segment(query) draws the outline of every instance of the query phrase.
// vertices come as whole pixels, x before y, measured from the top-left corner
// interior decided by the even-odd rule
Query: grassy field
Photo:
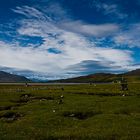
[[[120,84],[115,84],[85,85],[56,85],[33,86],[26,87],[21,85],[15,86],[17,85],[1,85],[0,88],[0,140],[140,140],[140,84],[129,84],[129,91],[120,91]]]

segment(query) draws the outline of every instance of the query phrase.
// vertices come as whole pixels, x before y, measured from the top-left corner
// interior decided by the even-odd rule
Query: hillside
[[[101,83],[116,82],[120,80],[122,76],[126,78],[128,81],[129,82],[135,82],[140,81],[140,69],[136,69],[138,70],[135,70],[128,72],[120,74],[116,74],[104,73],[98,73],[85,76],[76,77],[74,78],[64,79],[52,81],[48,81],[51,82],[66,83],[91,83],[89,82]]]
[[[64,79],[49,81],[47,82],[54,83],[103,83],[116,82],[120,80],[122,76],[126,78],[128,82],[140,82],[140,69],[138,69],[136,70],[130,71],[125,73],[119,74],[103,73],[89,74],[91,75],[76,77],[74,78]],[[32,81],[23,76],[20,76],[12,74],[2,71],[0,71],[0,83],[17,83],[28,82],[32,82]]]
[[[98,74],[93,74],[85,76],[76,77],[74,78],[64,79],[52,81],[50,82],[54,82],[67,83],[88,83],[92,82],[101,83],[108,82],[112,82],[112,78],[114,81],[114,79],[118,80],[119,77],[118,76],[114,74],[104,73],[96,73]]]
[[[131,71],[123,74],[126,76],[140,76],[140,69],[138,69]]]
[[[18,82],[16,83],[27,82],[31,82],[31,81],[23,76],[13,75],[15,74],[10,74],[6,72],[0,71],[0,83],[11,83]]]

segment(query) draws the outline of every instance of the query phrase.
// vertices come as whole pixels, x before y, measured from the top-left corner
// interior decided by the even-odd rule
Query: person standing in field
[[[25,87],[28,87],[28,83],[25,83]]]
[[[124,91],[128,90],[128,85],[127,80],[123,77],[122,77],[120,82],[121,84],[121,90]]]

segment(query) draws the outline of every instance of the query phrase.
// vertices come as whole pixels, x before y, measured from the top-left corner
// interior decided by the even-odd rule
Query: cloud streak
[[[119,26],[115,24],[100,24],[102,25],[87,24],[81,21],[76,21],[67,18],[57,22],[46,14],[42,11],[32,7],[27,6],[19,7],[13,10],[15,13],[23,15],[25,17],[18,21],[20,26],[17,30],[18,35],[22,37],[26,36],[31,37],[38,37],[42,38],[41,44],[24,47],[18,41],[14,43],[7,43],[3,41],[0,41],[0,64],[2,67],[6,67],[18,69],[34,71],[40,73],[45,73],[52,77],[68,77],[76,75],[78,71],[81,75],[84,71],[88,72],[105,69],[112,70],[112,71],[118,68],[120,70],[125,69],[129,69],[129,66],[133,63],[132,52],[125,50],[117,49],[106,46],[102,47],[96,46],[96,44],[87,37],[91,36],[95,38],[105,37],[113,34],[119,30]],[[67,12],[62,12],[62,9],[57,7],[57,10],[61,9],[61,15]],[[91,69],[93,65],[93,69],[89,70],[89,64]],[[57,50],[58,53],[54,52]]]
[[[131,25],[126,29],[126,30],[120,33],[116,36],[114,38],[115,43],[119,46],[122,45],[120,46],[126,45],[131,48],[136,47],[140,47],[140,40],[139,36],[140,28],[140,23],[135,24]]]
[[[121,11],[120,7],[116,4],[114,4],[102,3],[98,1],[94,1],[93,4],[94,6],[95,4],[95,8],[96,7],[98,11],[102,11],[104,15],[107,15],[113,17],[111,16],[115,16],[115,18],[122,19],[124,19],[128,17],[128,15]]]
[[[60,23],[59,27],[62,27],[60,28],[65,29],[72,32],[82,34],[87,36],[102,37],[111,35],[117,31],[119,30],[119,26],[115,24],[107,24],[95,25],[82,23],[81,21],[78,21],[74,22],[68,22]]]

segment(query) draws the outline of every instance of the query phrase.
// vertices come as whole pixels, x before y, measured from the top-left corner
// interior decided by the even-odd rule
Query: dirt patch
[[[31,93],[27,93],[25,94],[21,94],[20,97],[23,98],[23,97],[26,98],[33,96],[34,95],[29,94]]]
[[[94,94],[101,97],[106,97],[104,96],[108,97],[107,96],[113,97],[111,96],[121,96],[121,93],[116,93],[118,94],[114,93],[97,93],[99,94]]]
[[[109,96],[107,97],[118,96],[122,96],[122,93],[101,93],[103,92],[99,93],[90,93],[86,92],[88,93],[83,92],[79,92],[75,94],[87,95],[96,96],[102,97],[106,97]],[[126,95],[129,96],[131,95]],[[71,93],[71,92],[70,91],[70,93]],[[73,93],[72,92],[72,94],[73,94]]]
[[[81,120],[85,120],[91,117],[97,115],[102,113],[99,111],[94,111],[82,112],[78,112],[74,111],[76,112],[72,112],[66,111],[68,112],[64,112],[63,115],[65,117],[75,118]]]
[[[114,113],[114,114],[123,115],[131,115],[131,111],[129,109],[125,108],[123,109],[121,109],[115,112]]]
[[[29,102],[31,102],[37,100],[42,101],[51,100],[55,100],[55,98],[51,96],[45,97],[36,96],[29,94],[23,94],[19,96],[21,97],[17,100],[14,100],[11,102],[15,102],[21,104],[25,104]]]
[[[54,97],[48,96],[50,97],[33,97],[29,99],[34,100],[43,100],[41,101],[45,100],[43,101],[48,100],[55,100]]]
[[[17,112],[7,112],[5,113],[1,115],[0,114],[0,119],[2,119],[7,122],[12,122],[16,120],[18,120],[25,115],[22,114]]]
[[[21,106],[21,104],[14,104],[16,105],[4,106],[0,106],[0,111],[8,110],[12,110],[16,108],[17,107]]]
[[[6,110],[10,110],[11,108],[11,106],[0,106],[0,111]]]

